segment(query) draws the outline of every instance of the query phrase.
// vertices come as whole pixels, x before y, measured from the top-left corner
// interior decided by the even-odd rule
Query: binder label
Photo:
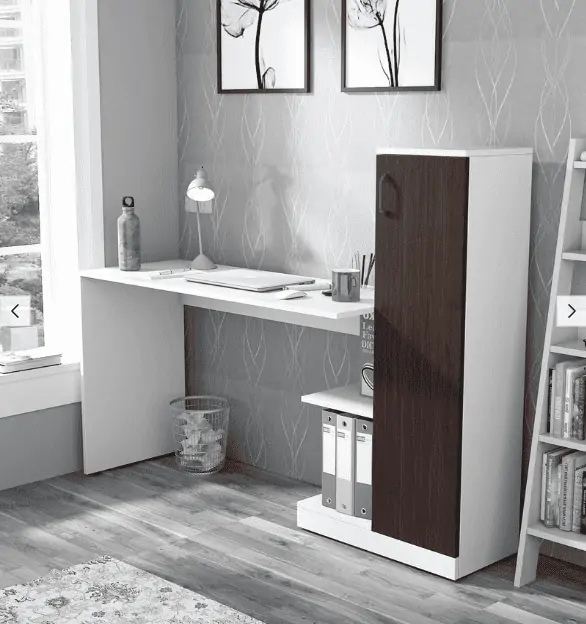
[[[337,475],[338,479],[343,479],[348,481],[352,481],[352,440],[350,431],[341,430],[337,433],[339,440],[337,458]]]
[[[336,475],[336,427],[332,425],[323,424],[323,472],[333,475]]]
[[[372,435],[368,435],[356,434],[356,482],[358,483],[370,485],[372,484]]]

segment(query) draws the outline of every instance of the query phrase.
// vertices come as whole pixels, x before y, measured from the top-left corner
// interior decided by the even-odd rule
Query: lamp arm
[[[197,218],[198,237],[199,243],[199,255],[203,254],[202,237],[201,229],[200,214],[200,203],[196,201],[197,207],[197,212],[196,210]]]

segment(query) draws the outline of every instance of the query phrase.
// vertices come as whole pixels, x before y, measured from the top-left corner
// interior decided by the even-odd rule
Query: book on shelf
[[[582,376],[577,378],[574,383],[574,398],[572,414],[572,424],[571,437],[581,440],[584,440],[584,412],[586,389],[586,376]]]
[[[368,397],[373,397],[374,385],[374,337],[375,333],[374,324],[374,313],[361,316],[360,325],[360,334],[362,354],[361,385],[361,394]]]
[[[62,354],[44,347],[43,347],[34,350],[5,352],[0,353],[0,374],[6,374],[25,371],[43,367],[52,366],[61,364]]]
[[[581,519],[583,499],[583,480],[584,468],[576,468],[574,476],[574,495],[573,508],[572,531],[576,533],[580,533]]]
[[[574,369],[583,367],[586,371],[586,359],[560,361],[556,366],[555,372],[552,376],[552,394],[550,402],[551,416],[550,434],[556,437],[564,438],[564,417],[566,409],[566,374],[569,369]],[[573,403],[573,383],[569,389],[570,393],[568,400],[568,410],[570,401]]]
[[[548,411],[547,428],[547,432],[553,434],[553,422],[552,420],[554,412],[554,403],[555,391],[554,393],[555,386],[556,372],[555,367],[549,369],[548,398]]]
[[[584,471],[582,478],[582,508],[581,513],[580,534],[586,534],[586,471]]]
[[[561,467],[560,498],[560,516],[559,529],[566,531],[572,531],[574,506],[575,476],[576,469],[580,469],[584,470],[586,466],[586,453],[582,452],[573,452],[564,456],[562,460]]]
[[[562,426],[562,434],[564,438],[568,439],[572,437],[573,421],[573,416],[575,407],[579,410],[579,406],[575,406],[575,383],[579,379],[586,375],[586,365],[578,365],[568,367],[565,374],[566,376],[564,386],[564,408]],[[582,412],[583,410],[583,398],[582,400]]]
[[[559,526],[560,496],[559,498],[560,488],[561,466],[562,460],[564,456],[570,454],[572,451],[568,449],[557,448],[546,453],[547,457],[545,499],[544,522],[546,526],[551,527]]]
[[[544,453],[542,457],[542,470],[541,493],[540,520],[543,522],[545,521],[546,497],[547,493],[547,480],[548,458],[548,453]]]

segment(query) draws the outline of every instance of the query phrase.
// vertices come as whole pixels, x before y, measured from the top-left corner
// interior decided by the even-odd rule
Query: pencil
[[[369,261],[369,266],[365,282],[365,286],[368,286],[369,281],[371,273],[374,267],[375,261],[375,255],[371,253],[370,262]]]

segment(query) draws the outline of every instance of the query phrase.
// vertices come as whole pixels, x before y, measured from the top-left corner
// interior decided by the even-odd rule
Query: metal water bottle
[[[118,246],[119,266],[120,270],[127,271],[138,271],[141,267],[140,236],[140,222],[138,217],[134,211],[135,202],[133,197],[124,197],[122,203],[122,214],[118,219],[117,223],[118,229]]]

